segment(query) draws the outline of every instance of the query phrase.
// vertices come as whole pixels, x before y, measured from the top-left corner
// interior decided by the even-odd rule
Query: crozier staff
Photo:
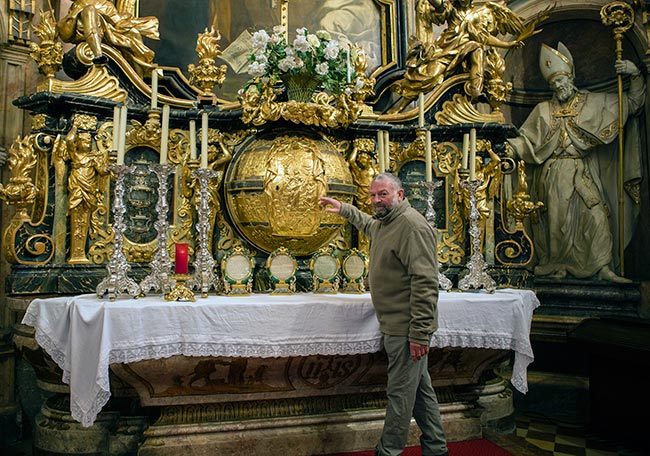
[[[370,196],[374,217],[364,213],[352,205],[327,197],[319,197],[319,203],[328,212],[344,216],[362,233],[371,238],[369,271],[370,291],[379,322],[388,359],[387,406],[383,432],[375,450],[375,456],[399,455],[406,444],[411,417],[415,419],[422,432],[421,443],[423,454],[439,456],[448,454],[436,395],[427,368],[428,352],[432,334],[437,329],[438,273],[436,232],[419,212],[410,206],[399,179],[390,173],[381,173],[374,178],[370,186]]]

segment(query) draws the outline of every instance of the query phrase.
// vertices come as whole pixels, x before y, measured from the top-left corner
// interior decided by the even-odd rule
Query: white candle
[[[380,129],[377,133],[377,150],[379,165],[379,172],[382,173],[385,171],[385,160],[384,143],[383,145],[384,139],[383,134]]]
[[[128,109],[125,105],[120,108],[119,136],[117,155],[117,165],[124,165],[125,152],[126,130],[127,121],[128,115]]]
[[[167,164],[168,150],[169,129],[170,105],[164,105],[162,111],[162,125],[161,134],[160,157],[160,164]]]
[[[418,99],[418,126],[423,128],[424,124],[424,94],[420,92]]]
[[[151,109],[156,109],[157,107],[158,84],[158,72],[157,68],[152,69],[151,80],[151,86],[152,90],[151,101]]]
[[[470,131],[470,151],[469,162],[470,176],[470,180],[475,180],[476,176],[476,129],[472,128]]]
[[[468,169],[468,163],[469,141],[469,137],[470,137],[469,133],[465,133],[463,136],[462,153],[462,159],[461,168],[465,170]]]
[[[113,117],[112,143],[111,147],[113,151],[117,151],[118,147],[120,130],[120,106],[114,106]]]
[[[385,170],[389,170],[391,165],[390,158],[390,143],[389,132],[387,131],[383,131],[384,141],[383,139],[383,144],[385,155],[385,160],[384,158],[385,166]]]
[[[193,161],[197,159],[196,136],[196,121],[194,120],[190,120],[189,125],[190,147],[190,157]]]
[[[201,168],[208,168],[208,113],[203,111],[202,118],[202,127],[201,132],[202,136],[201,141]]]
[[[427,129],[425,136],[425,178],[426,182],[432,182],[432,161],[431,138],[431,131]]]

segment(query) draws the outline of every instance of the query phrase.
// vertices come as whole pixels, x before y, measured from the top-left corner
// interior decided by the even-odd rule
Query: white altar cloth
[[[211,296],[192,302],[166,302],[159,295],[135,299],[125,297],[110,301],[91,295],[35,299],[29,306],[21,323],[34,327],[36,341],[63,370],[63,382],[70,385],[71,415],[84,426],[91,426],[110,396],[109,365],[170,357],[174,355],[241,357],[283,357],[317,355],[343,355],[375,352],[381,350],[381,334],[369,294],[301,294],[290,295]],[[492,294],[484,292],[473,293],[441,292],[439,299],[439,330],[433,335],[431,347],[468,347],[513,350],[515,355],[511,382],[518,391],[527,392],[526,368],[534,359],[529,337],[533,311],[540,305],[533,291],[505,289]]]

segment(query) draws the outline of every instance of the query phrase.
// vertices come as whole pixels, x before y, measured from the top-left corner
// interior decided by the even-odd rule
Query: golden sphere
[[[268,253],[284,246],[297,256],[310,255],[333,240],[346,222],[341,216],[326,213],[318,204],[318,197],[326,195],[350,203],[356,190],[346,160],[326,137],[309,130],[284,131],[278,132],[270,131],[254,138],[243,146],[240,152],[235,155],[226,175],[226,202],[228,212],[235,226],[244,238],[255,247]]]

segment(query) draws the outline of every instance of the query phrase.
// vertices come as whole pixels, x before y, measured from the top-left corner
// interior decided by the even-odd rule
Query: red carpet
[[[448,443],[449,456],[512,456],[512,454],[504,450],[495,444],[485,439],[472,440],[460,442],[454,442]],[[326,456],[373,456],[373,450],[350,453],[339,453]],[[420,447],[408,447],[403,451],[402,456],[422,456]]]

